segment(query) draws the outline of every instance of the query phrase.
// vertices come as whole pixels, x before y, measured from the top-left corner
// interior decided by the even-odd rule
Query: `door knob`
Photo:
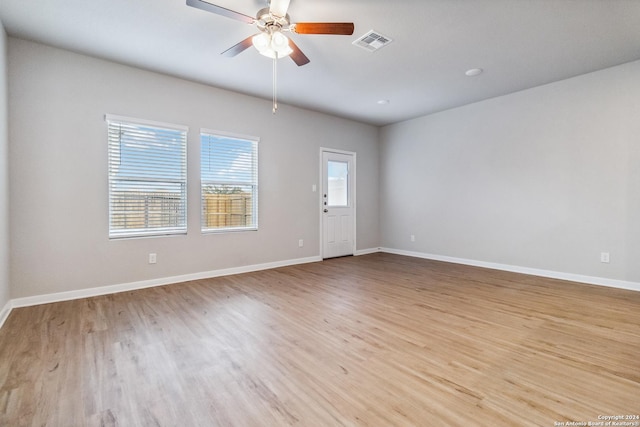
[[[324,209],[324,213],[327,213],[328,211],[328,209]]]

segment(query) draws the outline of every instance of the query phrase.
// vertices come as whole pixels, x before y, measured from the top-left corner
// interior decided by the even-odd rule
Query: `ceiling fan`
[[[186,0],[187,5],[246,23],[251,25],[255,24],[260,32],[243,40],[221,54],[232,58],[253,45],[262,55],[276,59],[289,56],[299,67],[311,62],[294,42],[283,33],[288,32],[299,34],[353,35],[354,29],[354,23],[328,23],[306,22],[292,23],[287,12],[291,0],[271,0],[269,6],[258,11],[255,18],[202,0]]]

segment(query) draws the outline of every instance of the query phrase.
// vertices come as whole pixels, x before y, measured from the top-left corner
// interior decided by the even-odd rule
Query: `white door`
[[[331,258],[354,254],[355,216],[355,154],[351,153],[322,150],[322,157],[322,251],[322,258]]]

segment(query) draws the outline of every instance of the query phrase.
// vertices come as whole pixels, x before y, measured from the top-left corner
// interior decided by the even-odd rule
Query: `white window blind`
[[[212,131],[201,131],[201,179],[202,231],[256,230],[258,226],[258,138],[231,136]]]
[[[187,127],[107,115],[106,119],[108,126],[109,222],[109,238],[179,234],[186,234],[186,153]]]

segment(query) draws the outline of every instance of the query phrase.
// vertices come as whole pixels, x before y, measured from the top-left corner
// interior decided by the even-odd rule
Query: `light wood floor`
[[[554,426],[559,421],[597,422],[600,415],[640,414],[640,293],[579,284],[385,254],[374,254],[59,303],[15,309],[0,332],[0,426],[343,426]]]

